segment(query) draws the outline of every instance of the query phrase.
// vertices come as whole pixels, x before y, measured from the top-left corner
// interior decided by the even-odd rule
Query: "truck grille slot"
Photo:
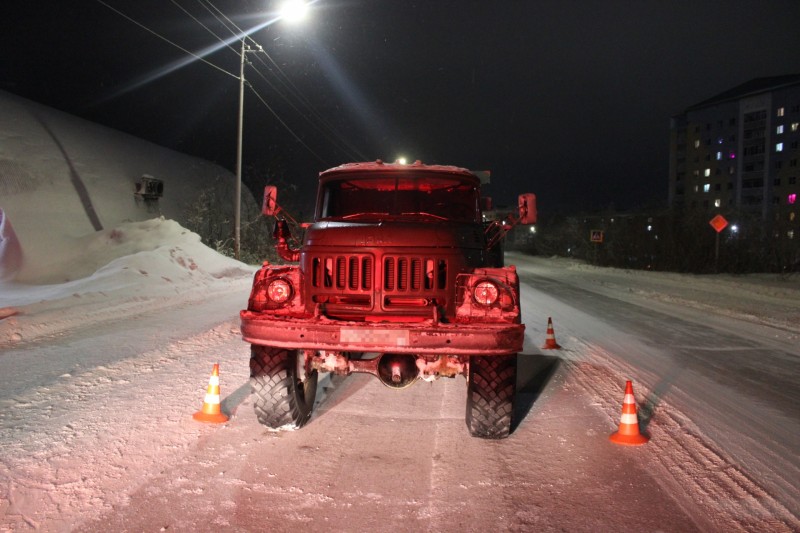
[[[321,288],[356,291],[372,290],[373,268],[373,261],[371,256],[365,255],[350,256],[340,255],[338,256],[330,256],[316,257],[312,259],[312,285],[317,288]]]
[[[419,257],[387,256],[384,260],[383,287],[386,292],[425,292],[445,289],[447,285],[447,262],[443,259]]]

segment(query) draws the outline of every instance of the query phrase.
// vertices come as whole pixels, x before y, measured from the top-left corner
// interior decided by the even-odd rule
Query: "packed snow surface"
[[[637,397],[653,396],[647,373],[578,332],[591,330],[599,338],[601,324],[574,311],[568,313],[532,289],[523,288],[528,334],[525,353],[538,353],[545,326],[537,306],[555,310],[557,334],[564,351],[525,361],[562,361],[545,391],[527,399],[531,410],[508,442],[494,443],[469,438],[463,425],[464,379],[416,385],[400,397],[365,376],[349,377],[338,389],[328,384],[312,424],[288,438],[260,430],[248,403],[247,348],[239,339],[236,312],[245,304],[254,268],[219,255],[174,221],[159,218],[120,226],[76,238],[85,253],[54,257],[51,275],[69,281],[39,285],[6,282],[0,285],[0,382],[0,531],[227,529],[237,523],[255,531],[263,518],[275,530],[328,526],[334,531],[381,529],[380,524],[412,530],[479,531],[498,526],[513,530],[589,530],[632,523],[643,529],[667,531],[706,530],[792,531],[798,529],[797,441],[776,443],[794,458],[773,454],[751,467],[731,459],[743,437],[723,435],[711,441],[703,413],[682,407],[679,394],[663,402],[649,428],[653,440],[640,452],[614,450],[605,438],[619,418],[622,378],[637,375]],[[565,259],[513,256],[525,285],[527,276],[551,277],[602,296],[727,321],[765,328],[774,343],[795,347],[800,336],[800,280],[791,276],[695,276],[598,268]],[[190,418],[200,406],[213,362],[221,362],[223,408],[233,419],[223,426],[201,425]],[[427,463],[429,499],[419,499],[416,482],[406,476]],[[786,366],[789,381],[797,385],[797,349]],[[789,432],[798,427],[797,405],[785,412]],[[770,485],[758,476],[786,471]],[[350,468],[334,465],[349,458],[353,454]],[[453,518],[452,510],[469,517],[468,521]],[[430,401],[440,406],[428,413]]]

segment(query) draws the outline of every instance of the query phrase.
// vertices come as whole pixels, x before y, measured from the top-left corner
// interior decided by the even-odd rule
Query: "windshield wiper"
[[[403,216],[415,216],[433,218],[439,220],[450,220],[449,218],[442,216],[426,212],[405,212],[400,214]]]
[[[338,217],[330,217],[333,218],[338,218],[344,220],[356,219],[361,218],[365,218],[388,217],[390,213],[384,212],[364,212],[360,213],[356,213],[342,216]]]

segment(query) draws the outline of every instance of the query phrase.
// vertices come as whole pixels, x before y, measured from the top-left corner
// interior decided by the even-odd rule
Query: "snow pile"
[[[551,257],[546,259],[536,258],[536,270],[575,284],[584,289],[616,298],[632,300],[644,298],[650,301],[650,305],[673,304],[710,314],[740,319],[748,322],[800,333],[800,274],[781,275],[769,274],[732,275],[728,274],[700,275],[622,269],[592,266],[573,259]]]
[[[0,207],[0,281],[12,278],[18,272],[22,262],[22,254],[20,245],[15,233],[10,223]]]
[[[143,221],[163,216],[185,226],[192,208],[201,196],[212,199],[213,204],[206,207],[223,214],[233,214],[233,173],[213,163],[185,155],[0,91],[0,206],[0,279],[37,283],[64,282],[57,273],[59,269],[69,273],[65,278],[72,279],[90,274],[108,258],[96,254],[98,262],[79,272],[52,266],[64,260],[76,266],[91,233],[109,230],[127,222]],[[136,194],[145,176],[158,180],[163,189],[160,196]],[[250,209],[256,204],[248,192],[242,195],[243,208]]]
[[[96,322],[202,298],[209,293],[229,290],[232,283],[238,286],[251,278],[253,268],[221,255],[202,244],[198,235],[187,230],[174,221],[159,218],[146,221],[122,224],[112,229],[98,232],[62,242],[53,248],[51,261],[31,268],[39,279],[51,280],[51,284],[35,285],[13,282],[0,283],[0,317],[10,317],[0,322],[0,346],[87,325]]]

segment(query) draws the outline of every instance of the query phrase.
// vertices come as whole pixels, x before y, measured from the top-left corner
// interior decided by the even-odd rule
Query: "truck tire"
[[[489,439],[501,439],[509,436],[511,429],[514,401],[516,388],[517,356],[514,354],[505,356],[474,356],[470,357],[466,411],[466,423],[472,436]]]
[[[251,345],[250,374],[250,383],[255,400],[254,408],[258,421],[263,425],[273,429],[289,429],[300,428],[308,422],[312,414],[316,392],[318,374],[316,370],[306,375],[304,379],[298,378],[297,361],[298,351],[259,345]]]

